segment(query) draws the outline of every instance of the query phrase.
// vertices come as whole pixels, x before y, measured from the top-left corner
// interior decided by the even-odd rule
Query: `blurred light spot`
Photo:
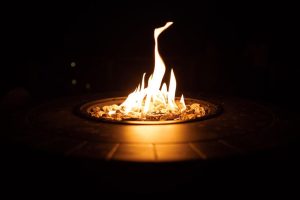
[[[76,85],[77,84],[77,80],[75,79],[73,79],[72,82],[73,85]]]
[[[85,84],[86,89],[90,89],[91,85],[88,83]]]
[[[76,66],[76,62],[71,62],[70,65],[71,67],[75,67]]]

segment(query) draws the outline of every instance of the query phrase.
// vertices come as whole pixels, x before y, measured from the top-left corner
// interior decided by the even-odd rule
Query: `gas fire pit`
[[[155,65],[153,74],[149,76],[147,87],[145,83],[145,74],[144,72],[141,84],[126,98],[122,98],[106,99],[97,101],[83,105],[80,109],[80,113],[87,115],[89,118],[98,119],[103,121],[116,122],[138,124],[160,124],[184,122],[189,121],[207,118],[217,114],[219,110],[216,105],[206,102],[200,100],[192,99],[185,100],[182,94],[180,99],[175,97],[176,91],[176,81],[173,69],[171,71],[170,80],[168,90],[166,83],[162,83],[166,68],[162,58],[161,57],[158,50],[158,38],[161,33],[173,24],[173,22],[168,22],[162,27],[154,29],[155,49]]]

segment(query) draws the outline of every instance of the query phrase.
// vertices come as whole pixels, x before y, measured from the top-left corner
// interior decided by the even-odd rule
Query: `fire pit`
[[[87,103],[80,108],[80,113],[90,118],[103,121],[136,124],[159,124],[176,123],[196,120],[208,118],[218,113],[219,108],[211,103],[194,99],[185,99],[182,94],[180,99],[175,97],[176,91],[176,79],[172,68],[171,72],[168,90],[166,83],[162,83],[166,68],[162,58],[159,53],[158,46],[158,38],[161,33],[173,24],[173,22],[168,22],[162,27],[154,29],[155,50],[155,65],[153,74],[151,74],[148,80],[148,85],[145,84],[145,74],[144,72],[141,84],[126,98],[120,98],[106,99]]]

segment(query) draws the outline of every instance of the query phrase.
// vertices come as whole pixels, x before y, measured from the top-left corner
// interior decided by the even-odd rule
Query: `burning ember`
[[[135,90],[135,91],[128,95],[127,99],[119,105],[115,104],[111,105],[106,105],[102,107],[98,105],[89,110],[89,115],[96,118],[100,118],[108,120],[119,121],[128,120],[151,121],[180,120],[190,120],[202,117],[206,114],[205,108],[198,103],[193,103],[186,105],[183,94],[180,99],[175,97],[176,89],[176,79],[172,68],[171,73],[168,90],[167,88],[167,84],[162,82],[166,69],[164,62],[159,53],[158,46],[158,38],[161,33],[173,24],[173,22],[167,22],[165,26],[154,29],[155,51],[155,65],[153,74],[149,76],[147,87],[145,85],[145,72],[143,75],[141,83]]]

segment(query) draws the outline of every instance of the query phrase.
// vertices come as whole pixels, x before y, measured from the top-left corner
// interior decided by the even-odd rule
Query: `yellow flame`
[[[167,90],[167,86],[165,82],[161,87],[161,85],[166,69],[164,62],[159,53],[158,46],[158,38],[161,33],[168,28],[174,23],[172,22],[168,22],[162,27],[156,28],[154,31],[155,48],[154,50],[155,60],[154,73],[149,77],[147,86],[145,89],[145,72],[143,75],[141,86],[140,84],[135,91],[128,95],[127,99],[120,106],[124,106],[127,113],[131,111],[140,112],[142,113],[155,112],[155,106],[160,105],[164,107],[169,110],[177,110],[179,109],[175,102],[176,84],[176,79],[172,68],[169,85],[169,90]],[[185,106],[183,94],[180,101],[181,106],[181,110],[186,108]]]
[[[176,86],[176,81],[175,76],[172,68],[171,73],[169,85],[168,98],[168,105],[171,110],[173,110],[178,107],[177,106],[175,102],[175,98]]]
[[[183,94],[182,95],[180,101],[181,107],[182,105],[181,111],[183,111],[187,108],[186,107]]]

